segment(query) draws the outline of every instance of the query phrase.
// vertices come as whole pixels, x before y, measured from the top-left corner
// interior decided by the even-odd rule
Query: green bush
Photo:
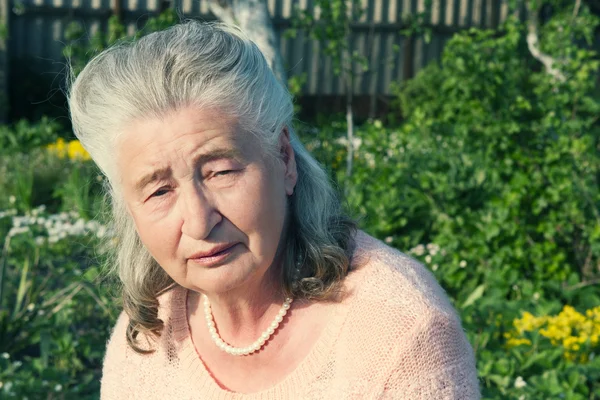
[[[51,214],[42,206],[20,215],[14,209],[0,213],[0,235],[4,240],[0,262],[0,398],[66,398],[97,399],[102,361],[110,327],[115,321],[117,312],[107,283],[98,284],[98,259],[94,252],[99,239],[110,233],[101,224],[84,220],[77,212]]]
[[[461,312],[465,328],[477,352],[478,366],[485,398],[600,398],[600,362],[593,355],[599,349],[590,347],[586,364],[564,359],[562,346],[541,345],[507,348],[505,334],[513,329],[513,322],[526,310],[541,316],[559,312],[565,303],[583,311],[600,304],[600,290],[593,284],[599,278],[600,248],[600,139],[597,121],[600,107],[595,79],[598,69],[597,55],[587,47],[599,22],[584,6],[574,18],[571,5],[555,0],[553,16],[540,28],[541,50],[559,61],[558,67],[567,79],[563,82],[551,76],[529,52],[526,44],[527,24],[510,16],[501,33],[474,29],[454,36],[446,46],[440,65],[432,64],[410,81],[396,87],[399,107],[405,121],[396,128],[386,128],[377,120],[358,128],[353,174],[346,188],[350,208],[356,212],[366,230],[400,249],[409,249],[432,269]],[[344,125],[341,121],[319,131],[313,150],[325,164],[334,166],[333,174],[344,183]]]
[[[177,23],[179,19],[174,9],[168,9],[156,16],[149,18],[141,29],[137,30],[134,35],[128,35],[125,26],[116,15],[109,18],[107,32],[98,31],[96,34],[88,38],[84,37],[86,32],[81,23],[73,22],[66,28],[65,35],[67,43],[63,50],[63,54],[68,61],[74,75],[78,75],[80,71],[84,68],[88,61],[105,49],[119,42],[135,40],[147,34],[165,29]]]
[[[25,153],[31,149],[53,142],[59,137],[61,132],[64,132],[62,126],[55,121],[44,116],[40,121],[33,123],[26,120],[22,120],[11,126],[5,125],[0,125],[0,157],[17,152]]]

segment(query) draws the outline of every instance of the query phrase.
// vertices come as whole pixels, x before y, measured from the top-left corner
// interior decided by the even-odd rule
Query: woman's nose
[[[182,222],[182,233],[191,238],[197,240],[202,240],[207,238],[210,234],[212,230],[223,218],[212,203],[208,200],[206,195],[196,184],[192,184],[187,188],[182,190],[182,194],[180,195]]]

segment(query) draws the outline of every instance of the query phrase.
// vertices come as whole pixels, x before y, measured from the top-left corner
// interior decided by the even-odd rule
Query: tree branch
[[[238,25],[234,15],[233,8],[231,2],[227,0],[214,0],[209,2],[209,8],[212,13],[221,21],[227,24],[234,25]]]
[[[600,278],[596,278],[598,279],[592,279],[585,281],[580,282],[576,284],[569,286],[565,286],[564,289],[568,291],[574,290],[593,285],[600,284]]]
[[[580,7],[581,7],[581,0],[576,0],[576,1],[573,12],[572,18],[574,19],[578,15]]]
[[[556,61],[550,56],[541,52],[539,48],[538,29],[538,9],[532,10],[528,2],[526,2],[529,13],[528,30],[527,39],[528,48],[533,57],[542,63],[545,67],[548,73],[560,82],[566,81],[565,77],[558,69],[554,68]]]

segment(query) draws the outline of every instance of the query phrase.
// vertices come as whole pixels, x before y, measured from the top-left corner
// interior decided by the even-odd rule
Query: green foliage
[[[5,211],[0,216],[0,237],[4,238],[0,260],[0,383],[0,397],[5,398],[48,398],[50,393],[60,398],[94,399],[98,394],[101,365],[110,324],[114,322],[117,314],[111,303],[107,285],[97,285],[96,279],[98,267],[90,250],[96,247],[97,237],[91,233],[94,226],[85,225],[76,213],[49,215],[42,206],[21,216]]]
[[[429,266],[460,310],[464,326],[476,351],[485,399],[547,398],[588,399],[600,398],[600,361],[592,355],[598,350],[588,347],[589,362],[578,363],[562,358],[565,349],[534,338],[532,346],[507,347],[505,333],[513,330],[513,322],[525,310],[541,316],[558,313],[566,303],[583,312],[600,304],[599,276],[600,252],[600,134],[597,120],[600,108],[596,79],[599,65],[597,55],[588,46],[599,21],[583,5],[575,17],[570,2],[554,1],[553,15],[539,28],[540,48],[557,61],[555,65],[567,79],[560,83],[527,50],[527,24],[511,17],[502,28],[502,33],[474,29],[451,38],[439,64],[430,65],[409,82],[396,86],[395,121],[401,113],[405,120],[398,126],[385,127],[380,121],[372,121],[358,128],[353,175],[345,182],[343,160],[346,154],[345,123],[340,119],[321,126],[316,133],[305,128],[301,136],[320,161],[329,167],[337,182],[344,182],[350,209],[358,216],[364,229],[398,248],[406,250]]]
[[[50,152],[44,147],[30,149],[27,153],[18,153],[3,155],[0,159],[0,189],[0,210],[15,208],[20,212],[27,212],[40,205],[46,205],[52,212],[63,211],[76,211],[88,219],[102,214],[103,206],[101,199],[102,187],[102,178],[96,166],[90,162],[78,162],[73,160],[60,158]]]
[[[17,152],[26,152],[30,149],[53,142],[59,137],[63,127],[57,122],[44,116],[40,121],[33,123],[26,120],[22,120],[11,126],[4,125],[0,125],[0,155],[11,154]]]
[[[345,75],[354,75],[354,62],[363,71],[368,70],[368,59],[350,48],[350,24],[359,19],[364,12],[361,1],[357,0],[315,0],[313,4],[315,10],[319,9],[319,18],[315,19],[313,10],[302,10],[299,6],[295,8],[292,20],[292,27],[285,32],[286,37],[295,37],[298,31],[305,31],[311,39],[324,43],[322,50],[324,55],[331,57],[333,71],[336,76]]]
[[[110,327],[117,315],[114,298],[107,285],[98,285],[97,278],[102,259],[98,256],[100,239],[107,234],[106,228],[96,222],[88,222],[89,217],[102,216],[101,187],[96,167],[90,162],[61,158],[44,147],[31,148],[25,153],[4,154],[0,160],[0,264],[0,383],[0,398],[47,398],[50,392],[57,398],[97,399],[101,364]]]
[[[108,28],[106,33],[99,31],[88,39],[84,39],[85,31],[82,25],[77,22],[73,22],[65,29],[65,38],[68,44],[63,48],[63,54],[67,60],[69,60],[72,71],[75,76],[84,68],[88,61],[105,49],[119,42],[135,40],[150,33],[162,30],[176,24],[179,19],[174,9],[167,9],[159,15],[149,18],[143,28],[136,31],[133,36],[127,35],[126,28],[117,16],[110,17],[108,21]]]
[[[600,304],[599,288],[586,284],[597,279],[600,260],[600,161],[597,117],[600,107],[595,79],[598,69],[597,55],[579,41],[590,38],[599,22],[583,7],[575,18],[571,8],[556,8],[554,14],[540,30],[541,49],[553,58],[567,79],[563,84],[547,73],[526,48],[527,26],[512,17],[504,24],[502,36],[490,31],[473,30],[455,36],[446,46],[440,66],[430,65],[413,80],[398,88],[399,102],[406,122],[395,130],[386,130],[374,125],[362,128],[361,160],[355,162],[355,180],[350,199],[364,218],[366,227],[380,237],[388,237],[399,247],[433,242],[445,250],[426,259],[463,314],[463,322],[478,353],[478,364],[486,398],[553,398],[560,393],[571,399],[597,397],[598,360],[580,366],[558,358],[562,351],[543,347],[506,350],[503,334],[524,309],[543,314],[557,311],[563,303],[584,309]],[[529,384],[525,387],[514,386],[518,375]]]
[[[406,36],[417,36],[422,35],[426,43],[430,43],[433,32],[431,24],[433,7],[433,3],[432,0],[424,0],[422,11],[412,14],[404,14],[402,21],[405,27],[401,32]]]

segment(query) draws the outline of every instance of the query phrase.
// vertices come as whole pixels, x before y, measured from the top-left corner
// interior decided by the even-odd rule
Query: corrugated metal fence
[[[362,0],[364,12],[361,18],[353,23],[351,42],[353,49],[368,58],[370,66],[368,71],[357,76],[354,88],[357,95],[377,96],[390,94],[390,82],[410,78],[419,69],[440,55],[445,43],[457,30],[473,26],[494,28],[507,17],[508,7],[505,0],[434,0],[431,14],[432,36],[428,44],[423,37],[406,37],[401,34],[405,17],[424,11],[426,0]],[[6,51],[8,59],[27,59],[44,63],[49,74],[59,72],[65,64],[62,55],[65,28],[73,21],[80,21],[90,35],[99,30],[106,29],[107,19],[117,11],[131,32],[140,27],[147,18],[169,7],[173,7],[186,17],[209,20],[215,18],[209,13],[208,0],[0,0],[0,4],[4,1],[9,27],[9,41]],[[320,96],[338,95],[344,92],[341,80],[332,73],[331,60],[320,54],[320,43],[307,39],[301,32],[294,38],[284,38],[282,34],[290,25],[290,18],[295,7],[311,11],[318,19],[318,10],[314,9],[313,0],[268,0],[269,8],[276,29],[280,35],[280,48],[289,75],[306,73],[307,81],[303,89],[304,94]]]

